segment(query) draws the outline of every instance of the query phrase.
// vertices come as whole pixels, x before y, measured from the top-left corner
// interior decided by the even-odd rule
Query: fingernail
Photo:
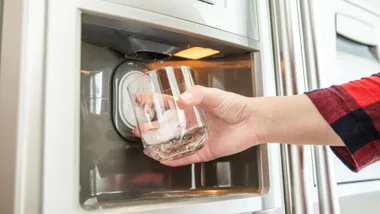
[[[135,103],[139,105],[140,105],[141,99],[138,95],[135,97]]]
[[[191,102],[193,99],[193,95],[191,93],[185,92],[184,93],[180,95],[180,99],[186,102],[187,103]]]
[[[134,135],[138,137],[139,135],[138,131],[135,127],[135,129],[132,130],[134,131],[132,131]]]

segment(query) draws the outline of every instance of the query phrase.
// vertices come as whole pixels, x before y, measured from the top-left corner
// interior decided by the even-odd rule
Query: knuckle
[[[199,85],[196,85],[191,89],[197,92],[202,92],[203,91],[203,87]]]

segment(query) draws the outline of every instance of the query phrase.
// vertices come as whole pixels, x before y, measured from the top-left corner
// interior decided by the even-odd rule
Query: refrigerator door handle
[[[325,0],[300,0],[301,13],[302,17],[303,38],[305,50],[305,57],[307,77],[307,90],[311,91],[320,88],[321,85],[320,76],[321,69],[325,69],[328,67],[320,67],[322,61],[320,53],[324,52],[324,57],[334,53],[335,53],[335,40],[336,40],[334,24],[334,15],[335,13],[331,5],[329,9],[321,11],[318,7],[322,7],[329,3]],[[318,192],[318,198],[319,212],[326,214],[339,214],[339,204],[336,192],[336,183],[332,155],[327,146],[314,146],[313,150],[314,158],[315,170],[316,184]],[[321,25],[329,29],[325,34],[321,34]],[[320,44],[321,38],[323,38],[326,44]],[[333,49],[327,44],[334,44]],[[335,59],[332,55],[329,60]],[[327,62],[333,65],[332,61]],[[332,65],[330,69],[334,69]]]
[[[275,66],[277,87],[279,96],[283,96],[299,94],[305,92],[306,88],[305,57],[304,57],[302,39],[302,29],[300,23],[300,19],[299,0],[282,0],[284,1],[271,0],[272,34],[273,32]],[[313,213],[312,187],[313,187],[311,155],[311,146],[281,145],[282,157],[282,163],[284,179],[284,193],[285,213],[290,214],[306,214]]]
[[[369,46],[371,51],[373,52],[376,57],[379,62],[380,60],[380,28],[371,24],[365,20],[361,17],[355,16],[354,12],[348,15],[339,13],[336,16],[336,32],[341,35],[352,40],[365,45]]]
[[[318,194],[319,207],[320,213],[329,214],[339,214],[340,210],[338,198],[336,192],[336,181],[334,171],[333,160],[332,153],[328,151],[330,149],[326,146],[314,146],[314,151],[315,159]]]

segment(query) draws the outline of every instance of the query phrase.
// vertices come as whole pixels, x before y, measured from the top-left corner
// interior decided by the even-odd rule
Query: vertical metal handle
[[[318,194],[319,207],[320,213],[327,214],[339,214],[340,212],[339,204],[338,199],[336,192],[336,180],[334,174],[333,160],[330,152],[328,152],[329,147],[323,146],[315,146],[314,148],[316,171],[317,171],[316,176],[317,180]]]
[[[299,0],[284,0],[280,1],[274,0],[270,0],[271,8],[272,28],[274,44],[274,49],[278,95],[282,96],[292,95],[302,93],[306,90],[305,61],[303,54],[302,39],[300,20]],[[311,189],[313,185],[311,163],[311,146],[281,145],[282,155],[282,160],[284,180],[285,206],[287,214],[306,214],[313,213],[312,198]]]
[[[319,66],[322,62],[317,60],[325,60],[320,58],[319,52],[324,50],[325,54],[334,53],[335,46],[331,47],[326,46],[317,46],[316,37],[317,39],[316,31],[321,30],[320,28],[315,28],[321,24],[316,22],[316,18],[323,13],[319,14],[318,9],[314,7],[314,4],[322,5],[327,2],[324,0],[300,0],[302,26],[303,34],[303,40],[304,46],[308,88],[308,90],[313,90],[320,87],[320,80],[319,71],[324,68]],[[335,189],[336,185],[336,181],[334,175],[333,161],[331,155],[328,150],[329,148],[325,146],[314,146],[313,151],[314,152],[316,177],[318,193],[319,211],[324,214],[339,214],[339,204]],[[326,13],[324,9],[323,14],[325,19],[318,18],[318,21],[323,21],[332,24],[334,13]],[[328,40],[327,44],[331,42],[334,43],[335,37],[326,32],[324,41]],[[329,28],[333,31],[333,23]],[[318,48],[323,50],[317,51]],[[324,26],[328,26],[328,24],[324,24]]]

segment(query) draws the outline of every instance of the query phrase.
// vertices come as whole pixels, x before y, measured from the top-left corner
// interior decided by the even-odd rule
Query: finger
[[[162,105],[167,108],[173,107],[176,99],[175,98],[175,97],[165,94],[160,94],[150,93],[148,94],[142,94],[136,95],[135,100],[136,103],[141,106],[148,105],[154,106],[157,101]]]
[[[173,160],[161,161],[160,163],[164,165],[173,167],[189,165],[190,164],[202,162],[202,160],[200,156],[196,153],[193,154],[179,159]]]
[[[222,104],[228,94],[229,93],[215,88],[209,88],[197,85],[188,90],[180,96],[178,103],[182,106],[195,106],[199,105],[203,108],[207,110],[209,110],[217,107]]]
[[[141,137],[141,135],[137,127],[133,129],[133,134],[137,137]]]
[[[139,126],[134,128],[133,133],[135,136],[140,137],[141,137],[141,134],[142,133],[152,129],[156,129],[159,128],[159,124],[158,121],[154,121],[152,122],[139,124]],[[141,133],[139,132],[141,131]]]

